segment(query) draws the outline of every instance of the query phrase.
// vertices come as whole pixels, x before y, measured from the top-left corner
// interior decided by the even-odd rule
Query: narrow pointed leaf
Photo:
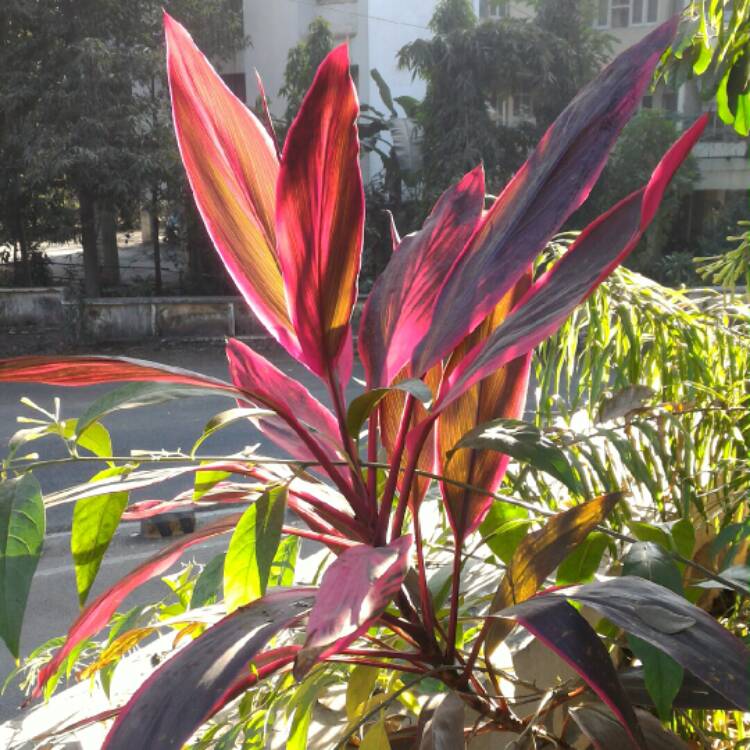
[[[535,425],[515,419],[500,418],[478,426],[465,434],[447,453],[448,458],[452,458],[453,453],[465,448],[484,449],[499,452],[546,473],[558,480],[576,494],[580,493],[580,485],[563,451],[541,432]]]
[[[750,650],[736,637],[708,614],[668,589],[639,577],[627,576],[548,593],[539,599],[567,597],[594,609],[619,627],[665,652],[679,664],[733,703],[740,710],[747,710],[750,705]]]
[[[597,219],[580,235],[560,261],[538,279],[519,302],[515,312],[483,343],[476,346],[449,378],[436,407],[443,408],[473,384],[506,363],[529,351],[557,330],[574,309],[594,292],[596,288],[635,248],[654,217],[668,183],[704,130],[707,120],[705,116],[699,119],[667,152],[655,169],[649,182],[645,187],[633,193]]]
[[[556,585],[562,585],[575,584],[587,582],[592,579],[599,568],[605,552],[610,543],[609,537],[602,532],[592,532],[560,565],[557,572]]]
[[[625,729],[615,716],[600,705],[583,705],[570,709],[569,714],[584,735],[593,743],[596,750],[610,750],[627,746],[628,737]],[[635,713],[649,750],[689,750],[689,746],[680,738],[672,733],[665,730],[657,719],[646,711],[635,709]]]
[[[421,374],[446,355],[487,316],[497,303],[515,284],[565,220],[583,203],[596,181],[621,130],[636,110],[661,54],[676,33],[677,17],[659,27],[619,56],[573,99],[544,135],[535,150],[494,203],[449,275],[441,291],[429,329],[412,358],[415,374]]]
[[[175,130],[181,155],[197,205],[212,241],[239,290],[264,326],[295,357],[298,353],[298,346],[287,311],[281,272],[276,252],[275,217],[276,188],[279,166],[273,142],[258,119],[233,95],[181,25],[165,13],[165,29],[167,44],[167,65]]]
[[[491,495],[500,485],[509,461],[509,455],[495,450],[454,449],[461,438],[481,424],[495,418],[517,419],[522,416],[526,401],[531,360],[530,355],[525,355],[500,369],[467,391],[442,413],[437,424],[437,455],[441,474],[448,480],[454,480],[485,489],[485,494],[464,489],[449,481],[441,482],[441,491],[451,525],[459,542],[478,527],[493,502]],[[447,375],[459,364],[467,352],[484,339],[503,321],[531,283],[530,272],[496,307],[488,317],[468,336],[452,354],[446,370]]]
[[[103,558],[119,523],[128,501],[129,493],[119,492],[79,499],[74,507],[71,531],[71,551],[74,563],[79,603],[84,604],[97,575]],[[122,469],[107,469],[94,476],[93,481],[120,474]]]
[[[234,532],[229,544],[224,567],[224,593],[227,612],[231,612],[240,607],[265,595],[271,573],[272,564],[281,539],[281,534],[286,508],[286,488],[274,488],[264,493],[245,511]]]
[[[303,362],[320,377],[335,368],[350,335],[350,317],[357,294],[357,278],[360,268],[364,221],[364,195],[359,162],[359,144],[356,125],[359,109],[356,92],[349,70],[349,58],[346,44],[332,51],[323,61],[292,125],[285,141],[278,181],[276,207],[276,226],[279,256],[291,318],[299,340]]]
[[[294,675],[300,680],[316,663],[344,649],[360,635],[378,617],[401,587],[409,566],[409,551],[413,540],[409,535],[397,539],[386,547],[374,547],[359,545],[343,552],[325,572],[309,619],[305,644],[295,660]]]
[[[70,628],[65,642],[52,659],[39,673],[32,697],[37,698],[42,694],[43,687],[78,644],[94,635],[106,625],[124,599],[133,591],[147,581],[164,573],[175,564],[185,550],[213,536],[230,532],[239,520],[242,514],[233,514],[203,528],[191,535],[167,547],[156,555],[137,567],[92,602],[79,616]]]
[[[71,387],[87,386],[101,383],[130,381],[159,382],[190,386],[205,387],[214,391],[214,395],[226,394],[235,398],[241,398],[241,393],[230,384],[215,378],[181,368],[125,357],[87,356],[51,357],[34,355],[8,359],[0,359],[0,382],[32,382]]]
[[[382,714],[377,722],[368,729],[360,745],[360,750],[391,750],[391,745],[389,741],[385,726],[385,719]]]
[[[195,456],[199,447],[210,437],[222,429],[238,421],[247,420],[257,420],[264,417],[270,417],[274,415],[270,410],[236,407],[217,414],[208,421],[204,427],[202,434],[194,444],[191,450],[191,455]]]
[[[546,579],[588,535],[599,524],[604,521],[615,505],[622,497],[619,492],[595,498],[549,518],[542,529],[524,538],[516,550],[490,606],[490,612],[494,613],[526,600],[535,595]],[[485,648],[490,655],[513,627],[499,620],[490,625],[487,635]]]
[[[551,606],[544,596],[539,596],[497,614],[520,623],[566,662],[592,689],[609,707],[626,730],[629,742],[624,747],[630,746],[643,750],[647,747],[631,704],[620,682],[607,650],[600,638],[584,618],[567,601],[556,599]]]
[[[217,555],[207,563],[196,580],[191,597],[190,604],[190,609],[196,609],[214,603],[216,600],[221,598],[224,563],[226,554],[222,552]]]
[[[236,694],[234,687],[248,669],[248,664],[277,633],[289,627],[308,610],[315,593],[309,589],[291,589],[274,592],[226,617],[170,659],[141,686],[118,716],[103,745],[103,750],[127,750],[150,747],[167,749],[182,747],[200,725],[225,703],[227,694]]]
[[[410,359],[414,347],[429,329],[440,288],[450,268],[472,234],[480,218],[484,202],[484,172],[478,167],[441,196],[420,231],[403,238],[384,271],[376,281],[364,307],[359,330],[359,349],[369,387],[380,387],[389,385]]]
[[[0,635],[13,656],[18,658],[23,620],[33,577],[42,551],[45,529],[45,514],[41,490],[35,477],[29,473],[17,478],[0,482]]]

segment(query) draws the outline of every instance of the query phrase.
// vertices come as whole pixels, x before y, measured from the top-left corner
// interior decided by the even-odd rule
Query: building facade
[[[253,43],[239,55],[230,73],[236,92],[245,91],[246,102],[253,103],[257,94],[253,71],[258,70],[263,78],[273,114],[283,116],[286,102],[279,96],[288,50],[305,37],[309,24],[318,15],[328,20],[337,42],[348,42],[360,100],[384,111],[385,107],[369,71],[376,67],[389,85],[394,96],[407,95],[420,99],[425,93],[425,84],[397,66],[397,52],[414,39],[430,37],[429,23],[438,0],[244,0],[244,25]],[[750,186],[750,164],[747,158],[747,142],[736,137],[731,129],[713,118],[707,134],[694,151],[700,170],[699,191],[709,191],[719,201],[727,191],[747,190]],[[668,19],[682,8],[685,0],[592,0],[593,25],[614,37],[613,49],[614,55],[638,41],[658,24]],[[643,106],[659,109],[680,122],[690,122],[712,103],[702,101],[695,83],[689,82],[677,90],[663,86],[644,97]],[[483,19],[501,19],[505,17],[529,17],[533,10],[524,0],[472,0],[476,14]],[[531,116],[524,92],[498,104],[497,114],[506,124]],[[370,163],[363,164],[366,177],[377,170],[376,157],[371,157]]]

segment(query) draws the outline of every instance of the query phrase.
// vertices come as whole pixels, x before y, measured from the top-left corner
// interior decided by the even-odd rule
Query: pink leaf
[[[444,383],[443,391],[437,399],[435,411],[439,412],[474,384],[508,362],[530,351],[543,340],[555,332],[572,311],[592,294],[596,288],[627,256],[634,249],[653,218],[666,186],[701,134],[707,121],[704,115],[669,149],[655,170],[647,186],[633,193],[595,221],[581,234],[562,259],[549,271],[537,280],[518,304],[515,312],[484,342],[477,345]]]
[[[443,193],[420,231],[407,236],[401,241],[383,273],[376,281],[364,307],[359,332],[359,349],[369,388],[388,386],[410,359],[415,345],[425,336],[430,326],[441,285],[458,255],[474,231],[480,218],[484,200],[484,173],[481,165],[469,173],[458,183]],[[397,236],[391,217],[391,236]]]
[[[286,138],[278,181],[276,211],[278,251],[291,318],[300,344],[302,361],[316,374],[327,378],[334,369],[351,333],[350,319],[357,292],[357,278],[360,266],[364,223],[364,196],[359,163],[359,144],[356,125],[359,109],[355,88],[349,72],[349,59],[346,45],[341,45],[331,52],[322,63]]]
[[[309,619],[305,644],[295,660],[294,675],[299,680],[318,662],[345,649],[378,617],[401,587],[409,566],[409,551],[413,540],[409,535],[397,539],[388,546],[378,548],[362,545],[350,548],[341,554],[325,572]]]
[[[274,217],[279,166],[273,142],[260,122],[230,91],[181,25],[165,13],[164,19],[167,47],[167,64],[175,129],[182,158],[198,208],[211,238],[224,264],[246,301],[269,332],[295,357],[299,355],[299,346],[288,315],[281,272],[277,256]]]

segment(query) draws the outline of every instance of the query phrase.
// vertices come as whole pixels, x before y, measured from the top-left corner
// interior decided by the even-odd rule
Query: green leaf
[[[138,382],[127,384],[105,394],[90,405],[78,421],[77,434],[81,434],[93,423],[99,420],[106,415],[116,411],[154,405],[175,399],[196,396],[224,396],[235,398],[236,394],[229,390],[223,392],[219,389],[194,385],[178,384],[162,382]]]
[[[725,569],[720,572],[720,576],[724,578],[745,590],[748,596],[750,596],[750,567],[745,565],[736,565]],[[726,589],[726,584],[710,579],[693,585],[703,588],[719,588]]]
[[[346,713],[348,721],[352,722],[359,718],[368,701],[377,681],[379,673],[378,668],[363,665],[359,665],[354,668],[350,674],[347,682],[346,701]]]
[[[684,675],[684,669],[668,655],[650,644],[632,635],[628,635],[628,645],[635,655],[643,664],[646,689],[653,700],[660,718],[664,721],[669,720],[673,701],[680,689]]]
[[[251,408],[240,408],[238,407],[221,412],[210,419],[206,424],[202,434],[195,443],[191,450],[191,456],[195,456],[198,449],[203,443],[208,438],[225,427],[239,420],[274,416],[274,413],[268,410]]]
[[[422,381],[418,379],[407,379],[390,387],[378,388],[363,393],[351,401],[347,410],[346,423],[350,436],[357,438],[363,425],[377,404],[391,391],[401,391],[413,396],[427,407],[431,403],[433,395],[429,387]]]
[[[397,117],[397,113],[395,109],[390,88],[380,73],[375,67],[370,72],[372,77],[376,84],[382,101],[391,113],[393,117]]]
[[[267,491],[245,511],[232,536],[229,545],[224,566],[224,593],[227,612],[231,612],[261,597],[265,593],[271,573],[271,569],[279,546],[286,507],[286,489],[277,487]]]
[[[687,558],[692,557],[695,544],[695,531],[692,521],[688,518],[683,518],[673,524],[670,530],[674,546],[678,553]]]
[[[508,565],[519,543],[526,535],[531,522],[525,509],[497,501],[493,503],[479,529],[484,541],[496,556]]]
[[[107,457],[112,456],[112,447],[111,438],[108,430],[101,423],[95,422],[89,425],[82,433],[76,433],[76,444],[89,451],[99,457]]]
[[[190,605],[190,609],[202,607],[217,601],[221,596],[223,573],[225,562],[226,553],[219,553],[207,563],[196,580],[191,597]]]
[[[269,578],[268,586],[275,587],[287,587],[293,585],[299,548],[299,538],[291,535],[283,539],[279,545],[271,566],[271,572]]]
[[[377,722],[369,728],[360,745],[360,750],[391,750],[391,745],[389,741],[385,726],[385,718],[382,713]]]
[[[32,580],[41,554],[45,531],[45,511],[40,486],[32,473],[0,483],[0,635],[14,657],[18,658],[22,625]]]
[[[659,584],[679,594],[683,593],[682,581],[680,572],[673,560],[661,546],[652,542],[638,542],[633,544],[623,560],[622,574],[626,576],[638,576]]]
[[[550,475],[562,483],[575,494],[580,494],[581,488],[570,464],[563,451],[558,447],[535,426],[519,420],[507,419],[498,419],[480,425],[464,435],[447,455],[449,459],[458,450],[465,448],[493,450],[503,453],[518,461],[529,464],[533,467]]]
[[[644,522],[633,521],[629,521],[628,526],[635,537],[641,542],[650,542],[658,545],[664,549],[670,551],[672,547],[669,534],[657,527]]]
[[[200,498],[212,489],[215,485],[231,476],[230,472],[208,470],[195,472],[193,498],[193,502],[198,502]]]
[[[592,580],[601,563],[605,551],[609,544],[609,538],[603,532],[592,532],[576,550],[565,559],[558,569],[556,583],[561,585],[588,582]]]
[[[84,604],[97,575],[104,555],[116,530],[128,501],[129,494],[125,491],[79,499],[74,507],[71,534],[71,551],[74,563],[79,603]],[[122,474],[127,470],[126,466],[102,471],[91,478],[92,482]]]
[[[294,711],[286,746],[286,750],[306,750],[308,734],[312,716],[313,707],[318,696],[332,681],[332,677],[324,671],[318,671],[303,681],[288,705],[288,710]]]

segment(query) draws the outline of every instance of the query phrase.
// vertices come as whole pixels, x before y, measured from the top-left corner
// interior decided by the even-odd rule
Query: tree
[[[512,18],[479,23],[468,0],[440,0],[430,23],[433,39],[420,39],[404,47],[399,54],[399,64],[427,82],[427,92],[421,107],[420,118],[424,129],[425,181],[430,187],[429,199],[479,162],[484,161],[490,190],[497,191],[520,165],[539,130],[546,127],[579,87],[595,74],[606,51],[606,39],[592,30],[583,30],[586,18],[584,11],[576,11],[557,29],[557,17],[566,14],[562,5],[554,11],[547,9],[537,18]],[[520,93],[529,94],[534,104],[535,123],[531,118],[512,127],[504,123],[500,112],[503,102]]]
[[[676,124],[659,111],[642,110],[626,125],[603,172],[594,195],[573,218],[571,224],[577,226],[589,221],[647,182],[661,155],[678,136]],[[660,277],[660,267],[666,254],[683,251],[690,227],[688,221],[680,222],[698,175],[695,158],[690,155],[674,177],[664,196],[658,216],[654,220],[651,230],[641,241],[628,262],[629,267],[654,277]]]
[[[326,20],[318,16],[309,24],[307,36],[296,45],[289,50],[284,75],[284,83],[278,94],[284,97],[287,103],[285,114],[284,131],[288,128],[297,112],[319,66],[325,57],[332,49],[334,45],[333,35],[330,26]]]

